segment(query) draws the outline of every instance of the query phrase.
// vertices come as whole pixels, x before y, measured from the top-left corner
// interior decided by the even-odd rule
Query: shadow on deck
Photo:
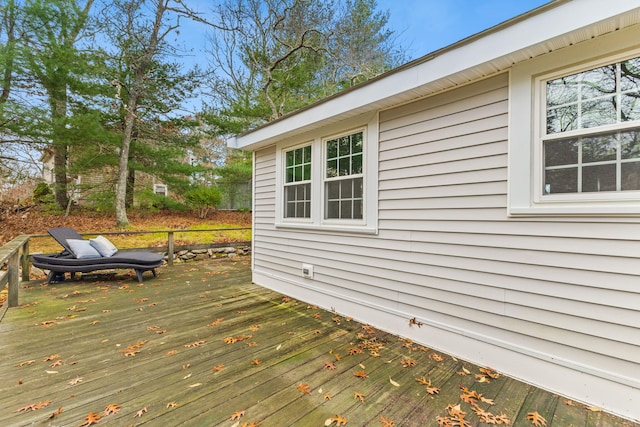
[[[46,286],[33,280],[21,288],[20,308],[10,309],[0,324],[0,426],[86,426],[94,424],[120,426],[139,425],[162,426],[343,426],[473,426],[495,424],[523,426],[545,426],[639,426],[484,369],[361,324],[343,316],[313,307],[252,284],[248,259],[204,261],[160,269],[159,276],[138,284],[133,276],[99,277]]]

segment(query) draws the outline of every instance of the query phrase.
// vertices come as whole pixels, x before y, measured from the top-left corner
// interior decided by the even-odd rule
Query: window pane
[[[328,201],[327,204],[327,210],[326,215],[325,215],[327,219],[335,219],[340,218],[339,213],[340,215],[339,209],[340,205],[340,201]]]
[[[289,183],[294,181],[294,169],[292,168],[287,168],[286,173],[286,182]]]
[[[343,137],[339,138],[339,155],[342,156],[348,156],[350,153],[350,138],[348,137]]]
[[[363,171],[362,158],[362,154],[357,154],[352,157],[352,174],[361,174]]]
[[[586,100],[600,97],[611,94],[616,92],[616,64],[607,66],[587,71],[581,74],[581,96],[583,100]]]
[[[294,164],[294,151],[290,151],[286,153],[286,165],[287,167],[295,165]]]
[[[621,63],[621,80],[620,82],[621,90],[625,91],[640,87],[640,58],[634,58],[629,60],[628,60]]]
[[[555,108],[547,110],[547,134],[552,134],[578,129],[578,104]]]
[[[340,218],[344,218],[348,219],[352,218],[352,202],[351,200],[347,200],[345,201],[341,201],[340,204]]]
[[[296,208],[295,203],[287,203],[286,206],[286,211],[285,216],[288,218],[294,218],[296,210],[294,209]]]
[[[640,190],[640,162],[629,162],[622,164],[621,175],[622,182],[621,183],[621,189],[624,191],[635,191]]]
[[[549,81],[548,81],[546,86],[547,106],[550,107],[563,105],[576,102],[578,99],[578,90],[579,88],[577,75],[573,75]]]
[[[339,199],[340,195],[340,181],[333,181],[327,183],[327,195],[328,199]]]
[[[579,139],[566,139],[568,140],[549,141],[544,144],[545,167],[553,166],[578,164],[579,144]]]
[[[600,165],[584,167],[583,169],[582,188],[582,192],[589,192],[612,191],[616,190],[616,164],[608,164],[606,165]]]
[[[351,199],[353,191],[352,190],[353,181],[351,180],[346,180],[341,182],[341,191],[340,198],[343,199]]]
[[[640,132],[633,130],[628,132],[624,132],[620,134],[621,144],[621,159],[629,159],[640,158]]]
[[[311,178],[311,164],[309,163],[310,164],[305,164],[303,167],[303,180],[310,180]]]
[[[627,121],[640,120],[640,92],[629,92],[621,95],[621,121],[625,122]]]
[[[357,133],[352,136],[352,145],[351,150],[352,154],[362,153],[363,139],[363,133],[362,132],[358,133]]]
[[[338,162],[335,158],[334,160],[329,160],[327,163],[327,169],[326,174],[327,178],[332,178],[338,176]]]
[[[617,104],[615,101],[615,96],[604,98],[595,101],[583,102],[582,107],[581,128],[590,128],[610,124],[615,124],[617,121]]]
[[[350,175],[350,159],[348,156],[347,158],[343,158],[339,159],[339,171],[338,175],[341,176],[345,176]]]
[[[308,146],[303,148],[304,151],[303,156],[303,162],[306,163],[310,163],[311,161],[311,146]]]
[[[303,180],[303,167],[301,166],[297,166],[294,170],[294,181],[298,182]]]
[[[354,185],[354,198],[361,199],[363,198],[363,178],[353,179]]]
[[[614,135],[609,134],[601,136],[582,138],[582,163],[616,160],[617,154],[617,142]]]
[[[337,148],[338,146],[337,140],[327,141],[327,158],[329,159],[336,158],[338,154]]]
[[[567,169],[549,170],[545,172],[545,194],[570,193],[576,193],[578,189],[578,168],[569,168]]]
[[[361,219],[363,218],[362,201],[363,200],[354,200],[353,207],[353,218],[356,219]]]

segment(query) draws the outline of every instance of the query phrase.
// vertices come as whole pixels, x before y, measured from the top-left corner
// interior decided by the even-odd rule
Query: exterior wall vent
[[[302,267],[302,271],[303,277],[311,279],[313,279],[314,273],[314,266],[309,264],[303,264]]]

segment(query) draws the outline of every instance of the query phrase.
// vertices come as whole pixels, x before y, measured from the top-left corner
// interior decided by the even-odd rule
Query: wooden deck
[[[0,324],[0,426],[86,426],[98,421],[100,426],[276,426],[475,426],[501,422],[517,426],[533,426],[535,412],[546,420],[546,426],[639,426],[517,381],[363,325],[335,313],[324,311],[251,284],[248,259],[204,261],[161,268],[157,279],[147,276],[140,286],[133,275],[87,279],[46,286],[33,280],[20,290],[20,308],[10,309]]]

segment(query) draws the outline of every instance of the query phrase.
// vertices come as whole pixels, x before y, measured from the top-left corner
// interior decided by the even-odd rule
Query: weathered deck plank
[[[100,277],[104,280],[68,282],[49,287],[33,281],[22,292],[21,308],[10,309],[0,326],[0,426],[81,426],[89,413],[102,413],[108,405],[119,404],[119,413],[103,416],[99,425],[200,426],[287,426],[321,426],[332,417],[343,416],[348,426],[383,426],[381,420],[393,421],[395,426],[438,426],[438,417],[451,417],[450,408],[458,404],[470,426],[487,425],[461,397],[466,391],[480,393],[487,401],[478,401],[478,407],[495,415],[502,414],[515,425],[531,426],[526,413],[536,410],[547,419],[547,426],[639,426],[604,413],[592,413],[582,405],[568,406],[560,397],[506,377],[479,381],[480,368],[301,302],[292,301],[272,291],[252,285],[247,262],[215,261],[162,268],[159,277],[138,285],[132,276]],[[440,391],[429,395],[422,378]],[[50,401],[45,407],[34,410],[38,403]],[[356,377],[357,372],[365,372],[366,378]],[[300,384],[309,386],[306,394]]]

